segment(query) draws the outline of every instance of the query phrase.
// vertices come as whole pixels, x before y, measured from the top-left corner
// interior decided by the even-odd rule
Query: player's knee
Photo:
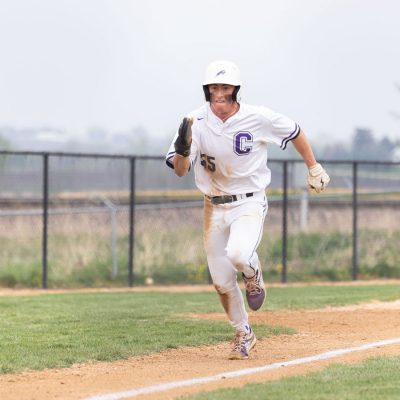
[[[243,270],[247,265],[248,267],[248,257],[245,256],[240,250],[236,249],[227,249],[227,256],[235,268],[239,271],[243,271]]]

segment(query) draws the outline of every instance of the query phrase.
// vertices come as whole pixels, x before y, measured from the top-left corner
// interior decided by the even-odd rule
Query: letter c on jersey
[[[234,135],[233,140],[233,144],[234,152],[238,155],[240,156],[249,154],[252,148],[252,146],[247,144],[253,142],[253,137],[251,133],[247,131],[239,131]]]

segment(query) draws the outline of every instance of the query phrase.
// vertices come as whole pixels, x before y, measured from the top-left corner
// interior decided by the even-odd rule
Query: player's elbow
[[[182,177],[186,175],[188,171],[184,169],[175,168],[174,170],[176,175],[179,177]]]

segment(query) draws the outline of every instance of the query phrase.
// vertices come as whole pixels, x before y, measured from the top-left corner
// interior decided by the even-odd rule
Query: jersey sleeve
[[[264,118],[266,141],[274,143],[278,145],[284,150],[287,146],[288,142],[296,138],[300,133],[300,126],[295,122],[289,118],[281,114],[275,112],[269,109],[264,107],[260,107],[260,113]]]
[[[172,160],[175,154],[175,152],[174,143],[178,135],[178,132],[176,132],[175,136],[174,136],[169,148],[168,152],[166,156],[166,162],[167,166],[173,169],[174,169],[174,164],[173,166]]]

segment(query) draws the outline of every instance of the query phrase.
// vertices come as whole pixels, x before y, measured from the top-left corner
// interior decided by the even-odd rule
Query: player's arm
[[[187,156],[185,157],[181,155],[177,154],[175,154],[172,161],[174,168],[175,174],[180,177],[181,177],[185,176],[188,172],[190,167],[190,158]]]
[[[292,142],[296,149],[303,159],[306,164],[308,168],[308,173],[307,182],[309,187],[313,190],[318,193],[323,190],[328,184],[330,180],[329,176],[321,165],[316,160],[311,146],[306,136],[301,129],[299,134]]]
[[[297,151],[301,156],[306,164],[308,168],[310,168],[317,164],[313,151],[309,142],[306,136],[302,130],[300,128],[300,132],[299,134],[296,138],[292,140],[292,142],[295,147]]]

